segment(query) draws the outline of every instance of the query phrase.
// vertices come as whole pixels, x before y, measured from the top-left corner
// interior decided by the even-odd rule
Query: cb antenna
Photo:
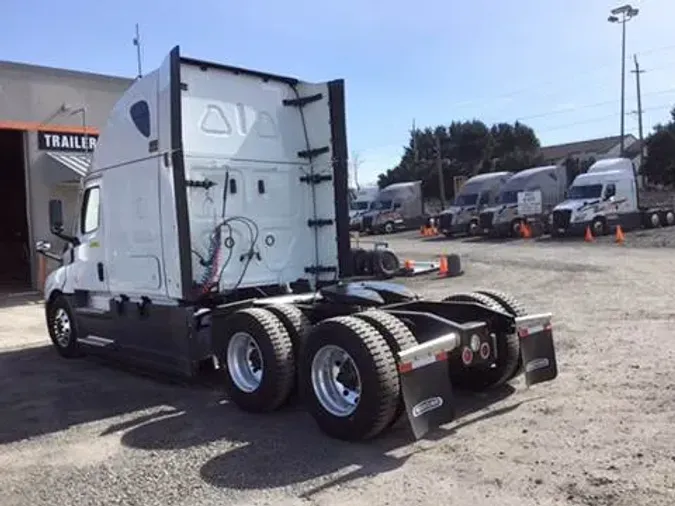
[[[137,78],[142,78],[142,72],[141,49],[141,43],[139,25],[140,24],[136,23],[135,28],[135,36],[133,40],[134,47],[136,45],[137,69]]]

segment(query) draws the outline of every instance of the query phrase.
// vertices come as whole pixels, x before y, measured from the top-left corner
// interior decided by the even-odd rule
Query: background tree
[[[381,188],[392,183],[418,180],[422,181],[425,198],[436,198],[440,196],[439,180],[436,165],[436,143],[440,145],[446,195],[451,199],[454,195],[453,176],[470,177],[480,173],[505,170],[518,171],[540,163],[539,149],[540,145],[535,133],[530,127],[518,122],[514,124],[500,123],[489,127],[480,120],[453,122],[448,126],[440,126],[411,131],[410,139],[399,164],[379,176],[378,184]]]
[[[359,170],[362,163],[362,159],[360,153],[356,151],[352,151],[349,162],[351,175],[351,181],[353,182],[353,186],[356,190],[360,190],[359,177]]]
[[[646,176],[650,183],[665,185],[675,185],[675,107],[671,111],[671,119],[668,123],[655,126],[654,131],[649,135],[645,141],[647,150],[647,155],[644,162],[642,170],[643,175]]]

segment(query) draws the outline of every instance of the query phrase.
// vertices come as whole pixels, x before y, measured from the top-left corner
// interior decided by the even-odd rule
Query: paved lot
[[[3,506],[67,505],[285,505],[306,504],[329,505],[445,504],[502,505],[675,505],[675,352],[672,272],[675,264],[671,249],[642,249],[605,244],[522,242],[488,244],[459,241],[420,241],[411,233],[387,238],[399,255],[422,259],[443,252],[460,252],[466,273],[457,279],[416,278],[407,283],[425,295],[434,297],[479,287],[492,287],[512,292],[534,311],[553,310],[561,373],[557,381],[527,390],[520,380],[494,398],[479,399],[465,406],[467,414],[430,439],[412,443],[405,425],[366,445],[345,444],[325,438],[298,407],[274,415],[257,417],[238,412],[210,387],[174,385],[89,359],[69,361],[57,358],[48,345],[40,306],[17,305],[0,309],[0,486]]]

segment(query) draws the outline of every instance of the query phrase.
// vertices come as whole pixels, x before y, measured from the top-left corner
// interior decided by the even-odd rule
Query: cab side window
[[[100,196],[100,190],[98,186],[86,188],[82,202],[80,229],[81,234],[88,234],[97,230],[99,226]]]
[[[604,198],[606,200],[616,195],[616,189],[615,184],[608,184],[605,189]]]

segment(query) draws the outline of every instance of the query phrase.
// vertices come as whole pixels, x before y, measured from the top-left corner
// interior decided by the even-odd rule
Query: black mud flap
[[[545,313],[515,318],[516,327],[520,342],[522,360],[526,383],[529,386],[555,379],[558,373],[551,323],[552,313]]]
[[[415,437],[419,440],[430,431],[453,420],[455,415],[454,400],[452,386],[449,380],[448,363],[448,354],[459,345],[459,336],[455,334],[449,334],[405,350],[399,353],[399,368],[403,397],[409,422]]]

